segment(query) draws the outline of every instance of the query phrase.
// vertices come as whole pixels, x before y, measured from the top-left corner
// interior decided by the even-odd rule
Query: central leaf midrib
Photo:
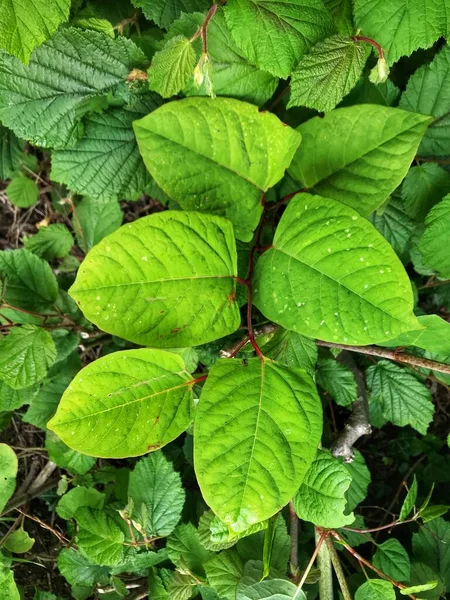
[[[169,278],[157,280],[151,280],[135,281],[123,283],[104,285],[93,287],[87,288],[83,287],[79,289],[73,289],[73,293],[82,293],[90,291],[94,291],[125,286],[146,285],[151,284],[162,283],[191,280],[214,279],[234,279],[234,275],[213,275],[209,276],[195,276],[189,277]]]

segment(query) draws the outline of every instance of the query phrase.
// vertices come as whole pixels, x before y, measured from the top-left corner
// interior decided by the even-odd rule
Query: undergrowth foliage
[[[436,599],[450,592],[450,531],[444,487],[448,483],[447,424],[450,377],[450,65],[448,0],[374,2],[370,0],[169,0],[0,0],[0,197],[5,221],[0,259],[0,418],[5,437],[0,447],[0,596],[7,600],[116,599],[290,600],[391,600],[404,596]],[[21,563],[58,570],[67,583],[51,589],[19,576]],[[38,550],[29,524],[50,532],[53,550],[46,556]],[[32,454],[49,458],[38,474],[26,461]]]

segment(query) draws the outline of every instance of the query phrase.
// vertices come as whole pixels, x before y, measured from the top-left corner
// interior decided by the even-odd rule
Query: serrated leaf
[[[423,328],[419,330],[409,332],[403,334],[398,337],[382,344],[391,347],[400,347],[415,346],[436,354],[446,355],[450,355],[450,323],[437,315],[423,315],[418,317],[418,321]]]
[[[293,500],[296,513],[300,519],[310,522],[319,527],[330,528],[337,528],[348,525],[354,521],[354,514],[344,514],[347,502],[345,494],[351,483],[351,477],[347,469],[335,458],[329,452],[319,451],[317,455],[306,474],[303,482]]]
[[[450,279],[450,257],[447,246],[448,242],[448,231],[450,227],[450,195],[447,195],[444,199],[435,206],[428,214],[425,220],[425,230],[419,242],[419,250],[423,260],[426,265],[431,267],[438,275],[441,279]]]
[[[6,444],[0,442],[0,511],[2,511],[14,492],[16,484],[16,479],[18,468],[18,459],[13,449]]]
[[[413,167],[408,171],[407,175],[402,184],[401,191],[406,213],[411,217],[416,219],[423,220],[430,209],[442,199],[450,190],[450,174],[437,164],[425,163],[418,166]]]
[[[354,33],[352,0],[324,0],[324,4],[332,16],[335,25],[339,33],[343,35],[351,35]]]
[[[149,72],[149,83],[150,89],[158,93],[164,98],[169,98],[182,90],[192,76],[196,63],[196,57],[191,40],[181,35],[170,39],[160,51],[154,55]]]
[[[302,142],[289,169],[289,174],[295,179],[318,194],[340,201],[352,207],[365,217],[382,204],[401,182],[406,175],[431,118],[394,108],[377,105],[359,105],[334,110],[322,117],[315,117],[299,126],[298,130],[302,136]]]
[[[373,560],[373,565],[386,575],[397,581],[406,582],[410,580],[410,561],[408,553],[398,540],[394,538],[391,538],[386,541],[378,545]]]
[[[88,29],[96,31],[107,34],[110,38],[115,38],[115,31],[113,26],[111,22],[106,19],[99,18],[93,17],[87,17],[85,18],[78,18],[73,21],[72,25],[79,28],[84,29]]]
[[[232,39],[225,18],[221,12],[217,12],[208,25],[208,52],[210,68],[209,75],[212,88],[217,95],[240,99],[260,106],[267,102],[276,90],[278,79],[269,73],[259,69],[247,60]],[[169,31],[168,36],[182,34],[191,39],[204,21],[204,15],[199,13],[193,14],[185,14],[173,24]],[[183,92],[188,96],[209,95],[207,87],[204,82],[199,86],[195,84],[193,74]],[[201,57],[202,49],[201,39],[197,39],[194,43],[198,61]]]
[[[406,212],[405,203],[399,198],[395,197],[391,197],[386,206],[381,208],[379,213],[375,212],[368,218],[372,223],[388,242],[399,256],[401,258],[405,257],[411,238],[417,228],[417,223],[410,218]],[[411,169],[408,174],[406,180],[413,169]]]
[[[216,590],[220,597],[226,598],[228,600],[234,600],[236,597],[237,588],[244,571],[244,563],[235,549],[231,549],[221,552],[215,556],[204,565],[208,581],[212,587]]]
[[[125,86],[129,72],[135,67],[141,66],[145,61],[143,53],[129,40],[122,36],[113,40],[107,35],[92,31],[85,31],[75,28],[62,29],[33,53],[29,65],[25,67],[18,59],[0,52],[0,120],[19,136],[39,146],[63,148],[74,143],[81,134],[80,119],[88,110],[105,105],[99,102],[111,91],[117,90],[119,86]]]
[[[354,453],[354,458],[352,462],[344,463],[345,468],[347,469],[351,477],[351,484],[346,494],[347,500],[347,510],[352,511],[367,497],[368,487],[371,481],[371,475],[364,458],[360,452],[356,450]]]
[[[28,63],[33,49],[38,46],[53,35],[61,23],[65,22],[69,16],[71,0],[29,0],[25,3],[20,0],[0,0],[0,48],[18,57],[23,63]]]
[[[106,496],[93,488],[89,488],[81,486],[72,489],[65,493],[59,501],[56,507],[57,514],[63,519],[68,520],[74,517],[77,510],[82,507],[87,507],[99,509],[103,508]]]
[[[34,386],[22,389],[14,389],[10,387],[2,381],[0,381],[0,411],[14,411],[26,404],[30,404],[38,392],[39,388],[38,386]]]
[[[418,487],[416,476],[414,475],[413,481],[409,490],[408,491],[401,508],[399,517],[399,521],[403,521],[409,516],[415,505],[416,499],[417,499]]]
[[[357,391],[355,378],[352,372],[344,365],[333,359],[325,359],[323,358],[318,360],[317,381],[318,385],[331,395],[338,405],[345,406],[351,405],[357,398]]]
[[[291,200],[278,225],[272,247],[263,254],[256,265],[253,291],[255,304],[266,318],[306,336],[339,343],[366,344],[381,342],[396,334],[419,327],[412,311],[414,301],[409,279],[402,265],[390,246],[371,224],[350,207],[330,199],[300,193]]]
[[[299,334],[295,332],[279,328],[274,335],[264,347],[263,351],[266,356],[289,367],[296,367],[304,369],[314,378],[317,359],[318,351],[315,341]]]
[[[159,26],[168,29],[172,22],[179,18],[182,13],[188,13],[206,10],[210,7],[210,0],[132,0],[133,5],[142,9],[146,18],[154,21]]]
[[[202,545],[207,549],[215,552],[229,548],[237,543],[241,539],[267,528],[267,521],[258,523],[241,533],[234,533],[230,531],[226,524],[221,521],[212,511],[208,510],[200,517],[198,531],[199,538]]]
[[[302,56],[317,42],[333,31],[332,19],[320,0],[229,0],[225,7],[225,16],[233,39],[249,61],[276,76],[287,78],[293,70]]]
[[[18,589],[14,579],[14,572],[6,568],[0,568],[0,586],[2,590],[2,594],[4,595],[4,600],[21,600],[21,596]]]
[[[257,107],[231,98],[219,98],[213,99],[196,97],[166,104],[134,124],[138,144],[146,165],[158,185],[185,210],[197,210],[226,216],[234,225],[236,237],[243,241],[249,241],[261,215],[262,209],[261,200],[263,193],[276,184],[283,176],[300,142],[301,136],[289,127],[284,126],[276,116],[268,112],[260,113]]]
[[[420,511],[420,518],[422,519],[423,523],[427,523],[447,513],[450,509],[450,505],[433,505],[435,506],[430,506],[426,508],[422,511]]]
[[[386,360],[381,360],[375,365],[370,367],[367,371],[367,382],[371,392],[371,401],[380,404],[382,415],[395,425],[402,427],[408,424],[424,436],[433,417],[434,408],[428,388],[409,373],[402,368]]]
[[[187,600],[195,595],[195,592],[199,582],[199,580],[188,573],[184,574],[179,572],[163,569],[159,572],[161,574],[170,600]]]
[[[33,311],[45,310],[56,301],[58,294],[58,283],[48,263],[24,249],[10,251],[0,251],[0,278],[3,282],[3,300],[14,306]]]
[[[117,229],[122,224],[123,214],[118,202],[114,200],[96,199],[85,197],[79,203],[75,204],[73,212],[73,222],[78,244],[86,252],[108,235]]]
[[[204,572],[203,564],[213,556],[213,553],[204,548],[200,541],[199,535],[192,523],[179,524],[168,538],[166,547],[169,559],[177,566],[181,568],[187,568],[193,573],[202,575]]]
[[[81,553],[71,548],[64,548],[58,555],[57,564],[61,573],[72,587],[72,592],[78,592],[79,594],[75,600],[83,600],[89,598],[92,592],[92,588],[95,583],[99,583],[104,584],[109,582],[109,573],[107,568],[96,565],[92,565]]]
[[[48,424],[48,428],[54,431],[72,448],[83,453],[104,457],[126,457],[140,455],[163,446],[180,435],[191,424],[193,403],[192,389],[194,382],[190,374],[185,371],[182,359],[175,354],[153,349],[139,349],[113,353],[90,364],[77,374],[69,387],[63,395],[56,414]]]
[[[125,559],[110,570],[114,574],[129,573],[146,574],[148,570],[152,567],[168,560],[168,555],[166,549],[162,548],[156,552],[150,551],[146,551],[133,555],[127,554]]]
[[[322,420],[320,403],[312,378],[302,369],[290,369],[266,359],[253,358],[246,363],[236,360],[222,359],[211,368],[196,411],[194,435],[194,464],[201,491],[206,502],[223,521],[235,532],[243,531],[255,523],[269,518],[288,502],[300,485],[314,457],[321,433]]]
[[[361,76],[368,54],[367,45],[344,36],[332,36],[314,46],[309,53],[303,57],[293,73],[291,79],[291,94],[287,107],[302,106],[310,107],[319,111],[331,111],[355,85]]]
[[[73,376],[69,375],[62,375],[52,380],[48,380],[44,381],[42,386],[37,395],[32,398],[29,408],[23,417],[24,421],[42,429],[46,428],[47,423],[55,413],[63,393],[71,381]]]
[[[21,527],[9,535],[6,539],[3,545],[6,549],[13,553],[18,554],[26,553],[33,547],[35,540]]]
[[[141,522],[148,536],[167,536],[173,531],[179,521],[184,503],[185,495],[179,474],[175,472],[172,465],[161,452],[156,452],[144,458],[140,459],[130,476],[128,493],[134,504],[134,517],[136,521],[140,519],[142,505],[146,506],[146,522]]]
[[[46,436],[45,446],[51,460],[61,468],[65,469],[71,473],[78,474],[84,474],[92,468],[97,460],[93,457],[82,454],[72,449],[68,446],[56,435],[50,431],[47,431]]]
[[[143,192],[150,179],[139,152],[131,123],[156,106],[156,102],[146,106],[146,110],[114,108],[100,114],[90,114],[84,122],[84,134],[75,146],[54,151],[52,155],[52,180],[64,183],[72,190],[80,194],[85,194],[93,199],[113,200],[132,197]],[[102,225],[107,228],[108,223]]]
[[[412,543],[413,549],[413,555],[415,560],[433,569],[441,578],[447,591],[450,589],[450,523],[442,518],[438,518],[426,524],[426,527],[421,527],[418,533],[413,534],[413,539]],[[435,577],[427,577],[429,581]],[[413,583],[416,583],[416,579]],[[422,583],[423,581],[417,583]]]
[[[74,243],[72,236],[68,228],[63,224],[53,224],[41,228],[36,235],[26,238],[24,242],[26,249],[44,259],[49,261],[67,256],[71,249]]]
[[[5,180],[11,177],[21,166],[24,156],[24,143],[15,136],[13,132],[0,125],[0,180]]]
[[[383,47],[390,65],[403,56],[408,56],[419,48],[429,48],[440,36],[446,36],[450,31],[450,12],[445,0],[393,0],[389,2],[379,2],[379,0],[355,0],[354,7],[354,13],[356,25],[364,35],[376,40]]]
[[[0,339],[0,379],[13,389],[20,389],[29,387],[43,379],[56,358],[56,349],[52,338],[48,332],[41,328],[33,325],[24,325],[12,329],[9,335]]]
[[[76,512],[75,517],[79,526],[77,537],[77,543],[82,553],[87,557],[89,561],[102,566],[113,566],[118,564],[122,558],[124,545],[124,534],[116,519],[111,516],[102,510],[88,507],[81,507]]]
[[[69,292],[88,318],[103,330],[135,343],[157,347],[188,347],[217,339],[235,331],[240,323],[239,309],[235,301],[237,261],[233,230],[229,221],[216,216],[176,211],[168,211],[143,218],[122,227],[95,246],[85,259]]]
[[[369,579],[364,584],[357,589],[355,596],[355,600],[396,600],[395,592],[393,586],[390,582],[379,579]]]
[[[400,107],[418,113],[433,115],[434,120],[430,125],[419,147],[419,153],[423,156],[448,156],[450,152],[450,122],[448,109],[450,100],[450,48],[447,44],[429,65],[422,66],[410,77],[406,89],[400,100]],[[429,23],[428,19],[422,22],[428,27]],[[424,7],[431,0],[428,0],[422,3]],[[445,5],[445,0],[439,0],[441,2]]]
[[[5,193],[12,204],[20,208],[28,208],[36,204],[39,199],[39,189],[35,181],[20,173],[15,175],[14,175],[7,187],[6,186]]]

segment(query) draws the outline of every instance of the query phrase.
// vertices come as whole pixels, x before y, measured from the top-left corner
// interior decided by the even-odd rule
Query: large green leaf
[[[400,347],[415,346],[436,354],[446,355],[450,355],[450,323],[437,315],[425,315],[417,317],[422,328],[418,330],[405,333],[394,339],[382,344],[391,347]]]
[[[184,363],[179,356],[164,351],[149,349],[140,349],[113,353],[92,363],[79,372],[63,396],[56,414],[47,426],[72,448],[83,453],[103,457],[126,457],[140,455],[163,446],[177,437],[187,428],[190,422],[193,402],[192,391],[193,379],[184,369]]]
[[[80,118],[91,108],[100,106],[99,99],[104,98],[111,91],[125,85],[130,71],[145,62],[145,56],[131,41],[122,36],[113,40],[108,35],[88,30],[84,31],[75,27],[61,30],[34,52],[28,66],[24,66],[18,59],[5,53],[0,53],[0,120],[18,135],[40,146],[61,148],[74,143],[81,134]]]
[[[314,46],[309,54],[303,57],[292,75],[291,84],[291,93],[288,107],[299,106],[306,106],[321,111],[331,111],[355,85],[361,76],[368,54],[367,44],[356,42],[351,38],[343,36],[333,36]]]
[[[397,334],[420,327],[412,312],[413,296],[409,279],[403,267],[391,247],[369,222],[348,206],[327,198],[301,193],[292,199],[277,228],[272,247],[262,255],[255,268],[254,301],[265,317],[287,328],[310,337],[335,342],[354,344],[366,344],[384,341]]]
[[[16,484],[16,479],[18,468],[18,459],[13,449],[6,444],[2,443],[0,445],[0,513],[14,492]]]
[[[238,585],[244,571],[244,562],[237,552],[234,548],[220,553],[204,564],[208,581],[212,587],[216,590],[220,597],[229,600],[235,600]]]
[[[431,117],[411,113],[394,108],[377,105],[359,105],[338,109],[327,114],[323,118],[316,117],[299,126],[298,130],[302,136],[302,143],[294,158],[289,171],[292,177],[314,192],[342,202],[352,207],[365,216],[381,205],[401,182],[407,173]]]
[[[318,352],[317,346],[314,340],[310,339],[295,332],[279,328],[275,334],[263,348],[264,353],[267,357],[280,362],[289,367],[296,367],[304,369],[314,378]]]
[[[185,499],[185,493],[182,487],[180,475],[174,471],[172,464],[165,458],[162,452],[155,452],[139,461],[130,475],[128,493],[134,505],[133,516],[142,526],[149,536],[167,536],[173,531],[180,519]],[[145,509],[141,510],[143,505]]]
[[[350,406],[357,398],[357,391],[355,378],[352,372],[344,365],[333,359],[323,358],[318,361],[317,378],[318,385],[331,395],[338,405],[345,406]]]
[[[55,151],[52,155],[52,179],[65,184],[72,190],[80,194],[85,194],[93,198],[114,199],[130,198],[134,195],[142,193],[150,178],[140,155],[132,127],[132,122],[144,114],[144,110],[115,108],[100,114],[91,114],[85,122],[85,130],[83,136],[74,147]],[[158,104],[150,101],[145,107],[145,114]]]
[[[348,463],[344,463],[345,468],[347,469],[351,477],[351,484],[346,494],[347,500],[347,510],[352,511],[367,497],[368,489],[371,479],[370,471],[366,465],[365,459],[359,451],[354,450],[354,460]]]
[[[206,10],[211,6],[210,0],[132,0],[133,5],[143,10],[144,14],[148,19],[152,20],[158,25],[166,29],[170,26],[173,21],[180,17],[181,13],[187,13]]]
[[[431,115],[435,117],[424,137],[419,148],[419,154],[426,156],[448,156],[450,151],[450,48],[447,44],[430,64],[420,67],[409,79],[406,90],[402,95],[399,106],[404,109],[427,115]],[[446,0],[440,0],[447,8],[450,21],[450,9]],[[424,20],[424,26],[429,22]]]
[[[10,387],[2,381],[0,381],[0,411],[5,411],[9,412],[20,408],[25,404],[30,404],[33,399],[37,394],[39,387],[35,385],[31,387],[22,389],[14,389]]]
[[[180,211],[169,211],[149,216],[124,226],[104,239],[89,252],[70,291],[71,296],[76,299],[85,316],[103,330],[138,344],[172,348],[193,346],[217,339],[235,331],[240,323],[239,307],[235,301],[237,258],[233,229],[230,222],[220,217]]]
[[[76,512],[75,517],[79,526],[77,537],[77,543],[81,552],[93,563],[104,566],[113,566],[118,564],[122,558],[124,546],[124,534],[116,519],[100,509],[85,507],[81,507]]]
[[[333,27],[330,15],[320,0],[229,0],[225,7],[225,16],[233,38],[249,61],[276,76],[287,78],[293,70],[302,56],[317,42],[333,31]]]
[[[222,13],[218,12],[208,26],[209,77],[212,88],[217,95],[235,98],[259,105],[264,104],[274,93],[279,79],[269,73],[259,69],[248,61],[233,41],[225,19]],[[168,35],[184,35],[191,39],[205,19],[203,14],[184,14],[179,20],[172,25]],[[194,74],[192,73],[184,92],[187,96],[210,95],[205,80],[199,87],[194,81]],[[197,39],[193,44],[197,54],[197,60],[201,59],[202,45],[201,40]]]
[[[347,468],[328,452],[319,451],[311,466],[305,476],[303,482],[293,500],[296,513],[302,520],[311,522],[317,526],[327,528],[338,528],[352,523],[355,518],[353,513],[344,514],[347,502],[345,494],[350,485],[352,479]]]
[[[16,56],[23,62],[27,63],[34,48],[52,36],[60,24],[68,19],[70,10],[71,0],[26,0],[0,0],[0,48]]]
[[[447,195],[441,202],[434,206],[427,216],[425,222],[425,230],[419,242],[419,249],[423,260],[425,264],[433,269],[441,279],[450,279],[450,255],[448,251],[448,243],[449,239],[448,235],[450,227],[450,195]]]
[[[149,73],[149,81],[150,89],[158,93],[164,98],[169,98],[180,92],[186,85],[193,74],[196,63],[196,56],[192,45],[192,41],[183,35],[179,35],[170,39],[160,51],[155,54]]]
[[[14,133],[1,125],[0,126],[0,179],[5,180],[13,175],[20,167],[25,156],[23,151],[24,145],[14,134]]]
[[[18,589],[14,579],[14,571],[0,566],[0,586],[4,600],[21,600],[21,595]]]
[[[401,192],[407,214],[416,219],[423,220],[430,209],[444,197],[450,190],[450,174],[443,168],[437,164],[429,163],[425,163],[410,169],[402,184]]]
[[[108,235],[117,229],[122,224],[123,214],[118,202],[114,200],[96,199],[85,197],[79,203],[75,204],[73,212],[73,223],[78,243],[81,248],[86,252]]]
[[[355,595],[355,600],[395,600],[396,596],[393,586],[390,582],[380,579],[368,579],[365,583],[358,588]]]
[[[408,553],[398,540],[394,538],[390,538],[378,546],[375,554],[373,558],[373,564],[386,575],[400,582],[408,582],[410,579],[410,561]]]
[[[42,328],[31,325],[24,325],[12,329],[9,335],[0,339],[0,379],[13,389],[27,388],[40,381],[44,378],[49,368],[54,362],[56,358],[56,350],[54,342],[50,334]]]
[[[291,369],[267,359],[254,358],[244,362],[237,360],[222,359],[213,366],[203,389],[195,417],[194,450],[195,469],[203,496],[214,511],[233,531],[239,532],[273,515],[288,502],[300,485],[314,457],[321,434],[321,406],[312,378],[302,369]]]
[[[281,579],[272,579],[255,583],[249,586],[245,585],[239,585],[237,592],[236,600],[291,600],[294,598],[297,600],[306,600],[304,592],[300,590],[296,596],[297,587],[292,582]]]
[[[166,104],[134,124],[135,131],[141,153],[148,169],[160,187],[186,210],[196,210],[227,216],[234,225],[236,237],[244,241],[249,241],[262,213],[261,200],[264,192],[275,185],[283,176],[300,142],[301,136],[289,127],[284,126],[276,116],[268,112],[261,113],[256,106],[228,98],[211,99],[196,97]]]
[[[428,48],[440,37],[450,33],[450,10],[446,0],[391,0],[387,2],[380,2],[380,0],[355,0],[354,7],[355,21],[362,34],[374,39],[384,48],[388,60],[391,64],[397,61],[400,57],[409,55],[419,48]]]
[[[428,388],[409,373],[402,368],[386,360],[382,360],[367,370],[367,380],[371,393],[371,402],[379,405],[382,415],[395,425],[402,427],[408,425],[425,435],[429,425],[433,418],[434,408]]]
[[[442,579],[448,593],[450,589],[450,523],[441,517],[426,524],[426,526],[420,528],[418,532],[414,534],[412,543],[414,559],[433,569]],[[423,580],[419,583],[426,583]]]
[[[382,206],[379,210],[372,214],[369,219],[377,229],[389,243],[401,258],[405,257],[411,238],[417,227],[417,223],[410,218],[406,212],[405,203],[399,198],[395,197],[391,197],[386,206]]]
[[[33,311],[40,311],[46,309],[55,302],[58,296],[58,283],[48,263],[26,250],[22,249],[11,251],[0,251],[0,280],[4,282],[3,299],[14,306]]]
[[[324,4],[331,14],[335,25],[339,33],[345,35],[353,35],[354,31],[353,18],[353,4],[352,0],[324,0]]]
[[[90,597],[94,583],[105,583],[109,582],[109,572],[106,568],[91,564],[81,553],[71,548],[64,548],[58,555],[57,564],[61,573],[71,586],[74,593],[76,591],[80,594],[75,598],[86,599]]]
[[[187,568],[194,573],[202,575],[204,572],[203,566],[205,562],[212,558],[213,553],[209,551],[201,544],[199,535],[192,523],[185,523],[177,526],[167,540],[167,548],[168,556],[175,565],[180,568]]]

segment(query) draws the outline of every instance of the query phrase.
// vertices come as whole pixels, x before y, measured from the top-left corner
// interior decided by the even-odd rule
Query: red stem
[[[360,41],[365,42],[369,44],[377,50],[380,59],[384,59],[384,50],[381,45],[374,40],[368,37],[364,36],[359,36],[359,35],[352,38],[354,42]]]
[[[302,188],[283,197],[280,200],[273,204],[268,206],[268,211],[271,211],[276,209],[280,206],[285,202],[288,201],[293,198],[296,194],[307,192],[308,188]]]
[[[366,529],[359,529],[347,527],[343,527],[344,530],[362,534],[372,533],[387,529],[390,529],[398,525],[414,522],[416,519],[411,519],[400,521],[398,519],[388,524],[374,528]]]

